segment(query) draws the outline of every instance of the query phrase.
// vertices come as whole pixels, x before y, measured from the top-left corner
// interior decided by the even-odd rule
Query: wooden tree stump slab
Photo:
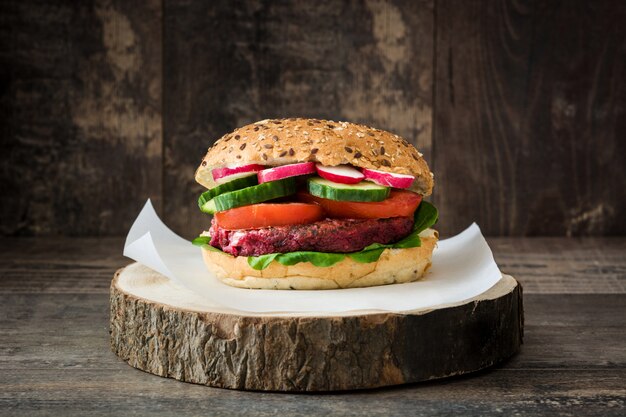
[[[111,285],[110,302],[110,331],[113,351],[132,366],[150,373],[187,382],[234,389],[285,391],[327,391],[372,388],[442,378],[480,370],[509,358],[519,350],[523,334],[522,288],[513,277],[505,275],[494,287],[473,299],[456,304],[402,314],[374,312],[348,312],[341,314],[249,314],[210,305],[195,294],[173,283],[162,275],[135,262],[117,271]]]

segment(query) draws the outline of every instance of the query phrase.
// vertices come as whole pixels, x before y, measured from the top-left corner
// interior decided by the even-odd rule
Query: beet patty
[[[358,251],[373,243],[387,244],[401,239],[410,233],[413,223],[413,219],[408,217],[396,217],[383,219],[327,219],[310,224],[272,227],[249,230],[228,230],[221,228],[213,219],[210,231],[211,238],[210,245],[235,256],[256,256],[273,253],[284,253],[298,251],[337,252],[353,252]]]

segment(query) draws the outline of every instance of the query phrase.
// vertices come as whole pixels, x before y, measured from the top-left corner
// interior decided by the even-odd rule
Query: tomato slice
[[[309,203],[315,202],[323,208],[328,217],[337,218],[370,218],[411,217],[421,202],[422,196],[416,193],[405,190],[392,190],[388,198],[380,202],[361,202],[339,201],[322,198],[314,196],[306,192],[299,192],[297,195],[299,200]]]
[[[228,230],[245,229],[250,229],[274,226],[280,226],[311,223],[320,220],[324,217],[324,212],[322,207],[318,204],[306,203],[260,203],[236,208],[216,213],[215,215],[217,223],[220,227]]]

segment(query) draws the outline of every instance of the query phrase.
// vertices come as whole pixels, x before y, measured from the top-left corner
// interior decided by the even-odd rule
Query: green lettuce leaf
[[[253,269],[257,270],[261,270],[267,268],[271,262],[275,260],[281,254],[277,253],[268,254],[254,257],[251,256],[247,258],[248,263]]]
[[[318,267],[328,267],[333,265],[348,257],[357,262],[364,263],[374,262],[378,260],[384,250],[388,248],[409,248],[421,246],[421,241],[419,237],[419,233],[434,225],[438,219],[438,213],[436,208],[431,204],[427,202],[422,202],[414,214],[414,223],[412,231],[409,235],[397,242],[389,244],[384,244],[374,243],[357,252],[347,253],[330,253],[306,251],[301,251],[285,253],[276,253],[252,257],[248,257],[248,263],[253,269],[260,270],[267,268],[272,261],[276,261],[286,266],[290,266],[302,262],[309,262]],[[193,240],[193,244],[204,248],[210,250],[221,252],[220,250],[209,245],[210,237],[202,236]]]
[[[376,249],[366,250],[364,249],[360,251],[352,253],[347,254],[351,259],[357,262],[362,263],[366,263],[375,262],[380,257],[382,253],[386,248],[385,247],[375,248]]]
[[[248,263],[253,269],[260,270],[264,269],[274,260],[286,266],[290,266],[302,262],[309,262],[318,267],[329,267],[344,259],[346,255],[341,253],[327,253],[308,251],[297,251],[282,254],[278,253],[257,256],[255,257],[248,257]]]
[[[214,247],[209,244],[212,237],[208,236],[200,236],[194,239],[193,239],[191,243],[196,246],[199,246],[207,250],[225,253],[219,249]]]
[[[211,238],[210,236],[200,236],[194,239],[193,239],[191,243],[194,245],[202,247],[206,245],[209,245]]]
[[[437,222],[438,218],[438,212],[436,208],[431,204],[427,202],[422,202],[416,211],[414,215],[414,219],[413,232],[417,231],[419,233],[424,230],[432,226]]]

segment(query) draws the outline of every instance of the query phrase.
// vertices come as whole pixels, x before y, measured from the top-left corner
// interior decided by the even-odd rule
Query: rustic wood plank
[[[302,395],[243,392],[215,389],[160,378],[131,369],[108,350],[108,297],[103,294],[72,295],[66,294],[0,295],[0,317],[8,317],[0,322],[0,371],[0,412],[4,415],[57,415],[115,415],[135,413],[139,415],[169,415],[175,410],[178,415],[196,415],[201,412],[219,415],[242,413],[253,415],[271,415],[278,409],[282,415],[317,415],[324,413],[359,415],[422,415],[462,413],[472,416],[498,412],[508,415],[516,413],[529,414],[623,415],[626,404],[626,359],[622,348],[626,342],[626,325],[622,319],[626,314],[625,295],[574,295],[568,296],[526,295],[526,328],[525,343],[520,354],[504,366],[469,377],[382,390],[322,395]]]
[[[0,2],[0,77],[3,81],[0,91],[0,191],[0,235],[118,235],[126,232],[142,203],[150,196],[160,208],[162,147],[161,106],[162,61],[161,52],[161,1],[153,0],[134,5],[120,0],[101,0],[93,2],[45,2],[28,0]]]
[[[622,162],[626,151],[626,30],[626,3],[610,1],[532,2],[500,2],[478,1],[462,3],[442,0],[437,2],[436,47],[434,166],[436,175],[435,202],[441,211],[440,226],[443,236],[457,232],[471,221],[477,221],[488,235],[623,235],[626,231],[626,202],[623,191],[626,187],[626,165]]]
[[[164,138],[165,160],[164,183],[165,221],[186,237],[196,236],[207,224],[209,218],[198,211],[195,199],[202,189],[193,181],[193,173],[209,145],[224,133],[253,121],[273,117],[303,116],[357,121],[388,129],[404,136],[419,147],[429,161],[431,144],[433,27],[433,0],[346,2],[335,0],[327,2],[300,2],[297,6],[289,2],[191,2],[165,1],[164,80]]]
[[[582,239],[552,238],[487,238],[495,256],[496,261],[503,272],[512,274],[522,282],[525,293],[557,294],[626,293],[626,238],[586,238]]]
[[[524,342],[520,355],[516,356],[506,365],[506,369],[517,369],[521,370],[534,369],[576,370],[581,369],[613,369],[620,368],[624,370],[623,378],[626,378],[626,325],[622,317],[626,317],[626,295],[622,294],[583,295],[577,294],[526,294],[524,298],[525,323]]]
[[[123,240],[119,238],[94,239],[48,238],[1,238],[0,244],[0,356],[0,415],[117,415],[134,413],[140,415],[196,415],[201,412],[219,415],[238,413],[270,415],[280,410],[281,415],[351,414],[356,415],[423,415],[463,413],[470,416],[493,413],[538,415],[623,415],[626,404],[626,322],[626,300],[622,294],[552,294],[556,282],[547,287],[541,283],[559,272],[565,291],[569,291],[567,276],[590,283],[581,286],[591,292],[596,291],[593,282],[610,277],[623,279],[624,238],[553,239],[547,238],[525,239],[503,238],[489,239],[498,260],[510,272],[529,274],[536,271],[527,285],[548,294],[525,293],[525,343],[518,355],[501,367],[470,377],[390,389],[318,396],[240,392],[207,388],[160,378],[134,370],[109,351],[108,314],[108,290],[99,283],[108,283],[112,272],[125,261],[120,254]],[[65,282],[61,278],[63,270],[75,277]],[[36,277],[51,271],[56,271],[45,280]],[[564,274],[569,269],[575,270],[575,275]],[[534,265],[539,265],[547,271],[542,273]]]
[[[129,259],[122,256],[124,239],[118,237],[96,238],[0,238],[0,294],[39,293],[108,294],[112,274],[120,267],[129,263]]]
[[[195,416],[199,415],[228,416],[244,414],[257,416],[312,416],[327,415],[366,416],[421,416],[444,415],[482,416],[495,414],[510,415],[530,415],[623,416],[625,400],[623,371],[514,371],[498,370],[485,373],[479,376],[453,379],[447,382],[434,382],[389,389],[361,391],[342,394],[306,395],[245,392],[212,388],[178,382],[149,375],[120,364],[127,369],[94,371],[78,369],[22,371],[19,375],[11,373],[5,377],[0,394],[0,410],[6,411],[5,415],[47,416],[51,415],[74,416],[132,415],[145,416]],[[588,388],[591,384],[603,388],[595,390]],[[589,381],[582,388],[581,381]]]

